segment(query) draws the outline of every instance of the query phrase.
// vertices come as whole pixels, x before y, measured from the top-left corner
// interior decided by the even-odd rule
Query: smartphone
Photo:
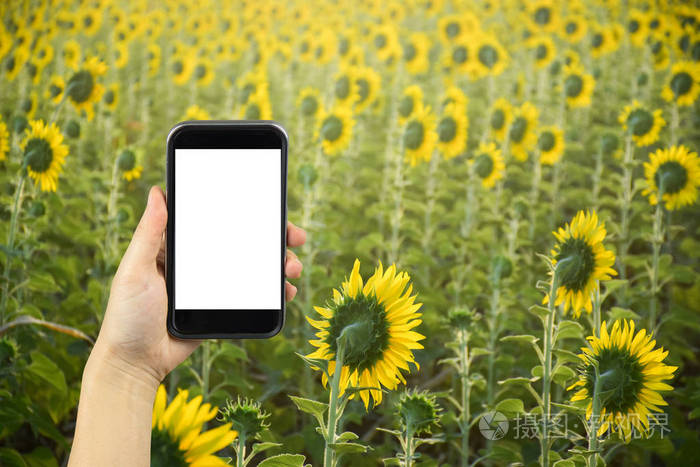
[[[283,326],[285,313],[286,199],[288,138],[284,129],[276,122],[216,121],[187,121],[174,126],[167,137],[167,203],[168,211],[165,270],[168,300],[167,329],[172,336],[182,339],[229,338],[266,338],[277,334]]]

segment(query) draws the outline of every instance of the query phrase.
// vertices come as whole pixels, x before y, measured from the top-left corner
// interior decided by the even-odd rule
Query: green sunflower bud
[[[28,211],[29,215],[33,217],[40,217],[44,215],[46,210],[43,202],[37,200],[32,203]]]
[[[76,103],[81,103],[87,101],[92,93],[95,85],[94,79],[91,73],[85,70],[82,70],[75,73],[69,80],[66,87],[67,95]]]
[[[414,435],[427,434],[433,433],[440,425],[440,414],[441,410],[434,395],[427,392],[405,392],[401,396],[397,404],[397,410],[402,429]]]
[[[305,164],[299,167],[297,174],[298,181],[303,185],[305,189],[309,189],[316,181],[318,177],[318,174],[314,166],[309,164]]]
[[[136,159],[134,152],[128,149],[124,149],[121,153],[118,158],[117,162],[117,166],[119,170],[123,172],[127,172],[131,170],[135,167]]]
[[[220,420],[232,424],[232,428],[238,432],[240,437],[244,439],[257,439],[259,435],[269,427],[268,419],[270,414],[262,410],[261,404],[250,399],[239,397],[235,402],[232,400],[227,400],[225,407],[219,409]]]
[[[66,125],[64,129],[65,135],[72,139],[76,139],[80,137],[81,132],[81,128],[79,123],[75,120],[70,120]]]
[[[473,324],[480,319],[480,316],[473,311],[466,307],[455,307],[450,310],[447,317],[448,323],[451,329],[465,331],[470,330]]]

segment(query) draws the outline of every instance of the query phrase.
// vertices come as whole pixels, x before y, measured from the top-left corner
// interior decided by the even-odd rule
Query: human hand
[[[120,370],[157,386],[167,374],[192,353],[201,341],[194,340],[179,340],[170,336],[166,330],[167,296],[164,275],[165,242],[164,233],[167,222],[167,209],[163,192],[159,187],[152,187],[149,193],[147,206],[126,252],[123,257],[113,280],[108,304],[100,332],[93,353]],[[285,271],[286,277],[297,278],[301,275],[302,264],[291,250],[287,250]],[[301,246],[305,241],[306,235],[304,230],[288,222],[287,241],[289,247]],[[296,287],[286,282],[286,300],[291,300],[296,294]]]

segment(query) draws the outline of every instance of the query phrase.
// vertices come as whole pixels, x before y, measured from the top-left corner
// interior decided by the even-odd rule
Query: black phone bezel
[[[283,327],[285,316],[285,277],[284,270],[286,253],[287,199],[287,161],[288,137],[282,126],[273,121],[187,121],[179,123],[172,128],[167,137],[166,162],[166,197],[168,212],[166,235],[165,279],[168,299],[167,321],[167,330],[173,336],[180,339],[253,338],[269,338],[279,333]],[[279,310],[216,310],[200,309],[174,310],[174,267],[176,259],[170,252],[174,252],[175,232],[174,228],[176,195],[175,178],[175,149],[189,149],[221,148],[240,149],[281,149],[281,216],[282,236],[280,270],[280,282],[281,306]]]

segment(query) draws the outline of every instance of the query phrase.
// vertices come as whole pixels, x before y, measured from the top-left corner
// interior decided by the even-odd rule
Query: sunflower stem
[[[596,337],[600,337],[601,315],[600,289],[599,281],[596,281],[596,286],[593,295],[592,307],[593,321],[593,333]]]
[[[6,261],[3,279],[3,285],[2,302],[0,308],[0,326],[4,325],[7,312],[7,304],[10,281],[10,272],[14,254],[13,252],[18,215],[21,208],[23,191],[26,178],[26,168],[23,164],[20,177],[16,190],[11,217],[10,226],[8,233]]]
[[[601,183],[603,167],[603,151],[601,147],[597,152],[595,158],[595,166],[594,173],[592,179],[592,203],[594,210],[598,211],[599,207],[600,187]]]
[[[341,414],[338,406],[338,402],[340,397],[340,382],[343,365],[344,349],[343,335],[341,332],[341,336],[337,340],[337,348],[335,366],[331,383],[329,399],[329,407],[328,424],[326,430],[326,435],[324,453],[324,467],[334,467],[337,461],[333,447],[336,441],[336,428]]]
[[[623,187],[621,204],[620,208],[621,212],[620,233],[620,242],[618,254],[620,278],[622,280],[626,280],[625,256],[628,244],[629,216],[630,206],[632,198],[632,172],[631,168],[632,164],[634,151],[632,144],[632,137],[631,132],[628,132],[625,139],[625,148],[623,162],[623,179],[622,183]],[[626,301],[627,290],[626,286],[623,286],[623,302]]]
[[[210,340],[205,340],[202,345],[202,366],[201,370],[202,386],[202,395],[205,401],[208,397],[209,393],[209,384],[210,368],[211,364],[210,359]]]
[[[541,180],[542,168],[541,169],[540,151],[536,150],[533,159],[533,178],[530,195],[530,213],[529,236],[529,240],[532,241],[534,237],[536,220],[537,222],[536,208],[539,195],[539,188]]]
[[[237,456],[236,463],[237,467],[244,467],[246,464],[245,460],[246,448],[246,439],[245,434],[240,434],[237,444],[236,453],[236,458]]]
[[[414,449],[415,451],[414,440],[414,430],[412,424],[409,423],[406,429],[406,434],[405,443],[403,443],[405,447],[404,455],[405,461],[405,467],[412,467],[413,463]]]
[[[542,402],[543,406],[542,419],[542,428],[540,440],[541,441],[542,465],[545,467],[549,467],[549,449],[550,445],[549,432],[549,423],[551,408],[550,391],[551,379],[552,361],[553,339],[556,310],[556,304],[559,276],[559,272],[562,265],[571,261],[571,258],[564,258],[558,262],[552,273],[548,302],[548,308],[549,312],[546,321],[543,338],[543,352],[544,360],[543,371]]]
[[[592,400],[592,410],[589,428],[589,442],[588,449],[589,453],[587,461],[588,467],[596,467],[598,454],[596,451],[598,450],[598,438],[597,434],[598,428],[598,422],[600,417],[601,407],[600,395],[601,383],[601,379],[598,368],[594,366],[595,374],[595,379]]]
[[[671,109],[671,114],[670,137],[670,146],[676,145],[678,141],[677,132],[679,125],[679,112],[678,105],[675,100]]]
[[[469,464],[469,440],[471,415],[470,410],[470,401],[471,385],[469,379],[470,368],[469,347],[469,335],[468,330],[464,329],[459,332],[460,362],[461,396],[461,411],[459,423],[460,430],[462,434],[461,445],[462,450],[461,463],[462,467],[467,467]]]
[[[656,327],[657,302],[657,298],[659,291],[658,280],[658,276],[660,253],[664,240],[663,217],[663,197],[666,175],[661,177],[658,197],[655,212],[653,224],[652,249],[652,264],[650,277],[651,285],[651,293],[648,328],[652,333]]]

